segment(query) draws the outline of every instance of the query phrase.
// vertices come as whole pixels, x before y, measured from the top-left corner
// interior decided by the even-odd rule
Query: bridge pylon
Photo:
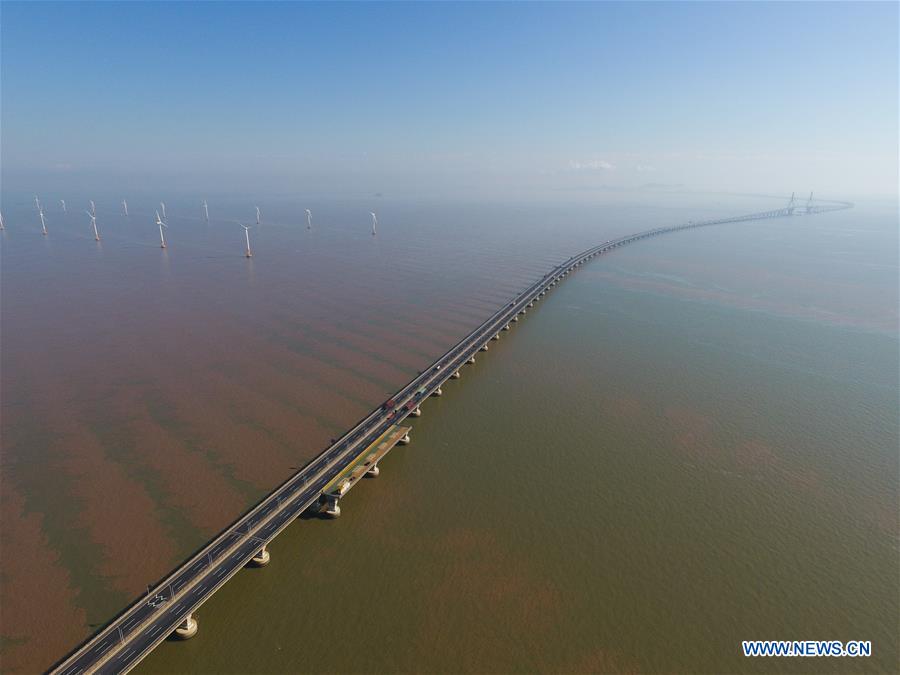
[[[193,613],[190,613],[178,627],[174,631],[175,636],[179,639],[184,640],[190,639],[196,635],[198,631],[198,621],[193,617]]]
[[[253,558],[251,558],[251,564],[256,567],[263,567],[267,565],[270,561],[270,554],[265,545],[264,544],[261,548]]]
[[[326,499],[324,513],[330,518],[338,518],[341,514],[341,509],[338,503],[340,498],[332,495],[328,495],[324,498]]]

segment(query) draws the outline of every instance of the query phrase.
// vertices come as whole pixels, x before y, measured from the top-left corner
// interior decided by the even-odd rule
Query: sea
[[[423,407],[407,446],[396,447],[380,464],[381,476],[361,482],[342,501],[340,519],[301,518],[270,544],[270,565],[242,571],[198,610],[199,634],[187,642],[166,641],[139,665],[137,673],[896,672],[900,621],[898,239],[897,202],[859,199],[852,210],[695,229],[640,241],[582,265]],[[2,660],[5,673],[46,669],[526,286],[572,254],[616,236],[670,224],[779,208],[781,197],[649,191],[576,201],[487,202],[412,200],[383,195],[329,198],[133,194],[126,218],[118,195],[42,195],[48,234],[43,236],[32,194],[4,194],[0,257],[0,407],[2,411]],[[858,659],[744,658],[742,640],[871,640],[872,656]],[[154,218],[166,201],[165,249]],[[95,198],[99,243],[84,211]],[[248,226],[253,257],[246,258],[243,224]]]

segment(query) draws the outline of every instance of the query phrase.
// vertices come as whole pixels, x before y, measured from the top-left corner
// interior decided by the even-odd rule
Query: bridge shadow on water
[[[302,512],[296,519],[305,521],[312,520],[330,520],[331,518],[326,514],[322,508],[322,504],[318,502],[315,502]]]

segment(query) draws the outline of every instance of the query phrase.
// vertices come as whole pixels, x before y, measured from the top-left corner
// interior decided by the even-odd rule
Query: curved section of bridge
[[[375,410],[206,545],[54,667],[52,672],[62,675],[85,673],[122,673],[131,669],[158,644],[170,636],[188,639],[198,632],[198,623],[192,613],[247,564],[264,565],[270,560],[266,545],[306,510],[326,500],[334,501],[334,491],[324,492],[368,448],[408,416],[417,416],[420,404],[432,395],[439,395],[444,381],[459,376],[459,370],[513,323],[550,290],[585,262],[622,246],[647,238],[689,229],[723,224],[819,213],[853,207],[849,202],[820,202],[800,207],[792,200],[786,208],[727,218],[694,222],[649,230],[610,240],[579,253],[556,266],[517,295],[394,395],[389,403]]]

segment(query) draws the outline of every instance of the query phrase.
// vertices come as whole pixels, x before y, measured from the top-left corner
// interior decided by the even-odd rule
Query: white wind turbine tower
[[[163,221],[167,220],[166,209],[165,203],[161,201],[160,204],[161,209],[162,213],[162,219]]]
[[[129,216],[127,201],[126,199],[123,199],[122,202],[125,217]]]
[[[164,228],[168,229],[167,226],[160,217],[159,211],[156,211],[156,224],[158,225],[159,229],[161,244],[161,248],[166,249],[166,243],[164,235]]]
[[[250,227],[245,225],[241,223],[241,227],[245,230],[245,237],[246,243],[245,258],[251,258],[252,256],[249,237],[249,231]]]
[[[309,208],[305,209],[305,210],[307,217],[307,229],[311,231],[311,212]]]
[[[91,215],[95,216],[96,214],[95,204],[93,200],[89,200],[90,204],[90,211]]]
[[[40,210],[41,205],[37,195],[36,194],[34,198],[35,208],[38,210]]]
[[[67,209],[65,200],[64,199],[60,199],[61,206],[64,213],[67,213]]]
[[[372,217],[372,235],[375,236],[377,232],[377,218],[375,213],[373,212],[369,212]]]
[[[86,211],[86,214],[90,217],[95,237],[95,241],[100,241],[99,235],[96,222],[96,216]]]
[[[208,207],[207,200],[203,199],[203,205],[205,217],[205,222],[209,224],[209,220]]]
[[[42,234],[46,236],[48,233],[46,226],[44,213],[42,208],[39,204],[39,214],[42,226]]]
[[[258,206],[255,207],[256,211],[256,224],[260,226],[261,217],[260,210]]]
[[[0,212],[0,231],[6,230],[5,229],[5,228],[3,220],[2,212]]]

